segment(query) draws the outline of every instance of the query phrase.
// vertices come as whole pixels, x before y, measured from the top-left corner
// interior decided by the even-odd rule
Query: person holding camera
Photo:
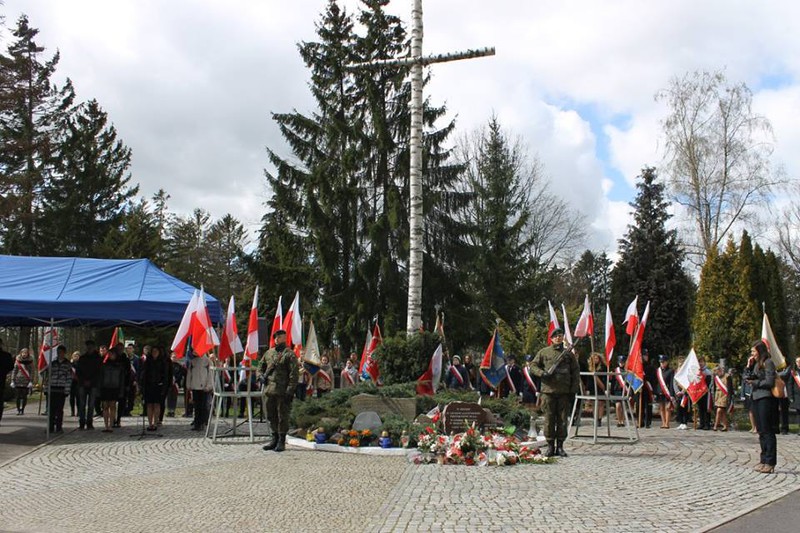
[[[267,418],[270,424],[271,434],[271,441],[262,449],[280,452],[285,449],[286,435],[289,428],[289,416],[299,376],[297,359],[294,353],[286,343],[286,331],[278,330],[272,334],[275,341],[275,347],[268,350],[262,359],[260,369],[265,383],[264,392],[266,399]]]
[[[769,350],[763,340],[759,340],[753,344],[744,374],[744,378],[752,387],[752,399],[754,407],[756,424],[761,450],[760,463],[754,468],[759,473],[773,473],[777,460],[777,442],[776,435],[778,431],[778,411],[777,400],[772,393],[772,389],[775,383],[776,373],[776,367],[771,358]]]

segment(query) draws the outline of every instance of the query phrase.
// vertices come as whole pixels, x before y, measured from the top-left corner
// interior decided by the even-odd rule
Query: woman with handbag
[[[751,355],[748,359],[744,377],[747,382],[752,385],[752,397],[754,408],[756,424],[761,449],[760,462],[755,468],[758,473],[773,473],[777,460],[777,442],[776,435],[778,431],[778,413],[777,398],[772,394],[777,378],[775,365],[771,358],[768,347],[762,340],[758,340],[751,348]]]

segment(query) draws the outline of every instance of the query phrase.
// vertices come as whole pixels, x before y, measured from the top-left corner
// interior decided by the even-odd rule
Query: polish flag
[[[372,337],[372,333],[368,327],[365,343],[363,348],[359,365],[358,370],[359,375],[363,374],[365,364],[368,356],[368,352],[371,345]]]
[[[43,372],[49,365],[51,361],[57,357],[57,347],[59,344],[59,338],[57,328],[47,328],[43,333],[42,340],[42,344],[39,351],[38,362],[37,364],[39,372]]]
[[[441,342],[432,356],[428,368],[422,376],[417,380],[416,391],[418,395],[424,395],[431,396],[435,395],[441,377],[442,369],[443,348]]]
[[[648,301],[643,314],[642,319],[636,330],[634,340],[632,344],[630,352],[626,362],[626,369],[629,373],[629,380],[635,393],[644,383],[644,373],[642,353],[643,338],[645,331],[650,308],[650,302]]]
[[[371,379],[376,385],[380,385],[380,372],[377,361],[373,357],[373,353],[382,343],[382,338],[379,325],[376,323],[372,334],[369,347],[367,351],[367,357],[363,367],[362,379]]]
[[[585,297],[584,307],[582,312],[576,325],[575,333],[575,337],[581,338],[582,337],[592,336],[594,331],[594,321],[589,300],[588,293]]]
[[[258,302],[258,286],[256,286],[254,293],[253,301],[248,322],[248,332],[246,346],[244,350],[244,358],[250,360],[255,360],[258,358],[259,346],[258,323],[258,314],[257,310]]]
[[[564,329],[565,339],[570,346],[573,345],[573,340],[569,325],[568,319],[565,307],[562,302],[562,314],[564,322]]]
[[[613,354],[614,349],[616,342],[615,333],[610,307],[607,303],[605,321],[605,354],[607,366],[609,369]]]
[[[203,356],[221,343],[211,323],[206,303],[204,290],[201,286],[200,295],[197,302],[195,313],[192,318],[191,328],[192,342],[192,349],[197,356]]]
[[[243,351],[243,348],[239,337],[235,314],[235,307],[234,296],[230,298],[220,345],[219,357],[222,362],[234,355]]]
[[[638,304],[638,294],[633,301],[629,305],[626,311],[625,319],[622,324],[627,324],[626,328],[626,332],[629,336],[633,336],[636,330],[639,321],[637,308]]]
[[[195,309],[198,303],[199,295],[198,291],[195,290],[187,306],[179,326],[175,337],[171,346],[171,351],[175,352],[178,358],[183,358],[185,355],[186,345],[191,333],[191,328],[192,318],[195,313]]]
[[[550,319],[548,326],[547,341],[547,345],[552,345],[552,334],[555,329],[560,327],[555,311],[550,301],[548,299],[548,304]]]
[[[298,290],[283,322],[283,328],[286,332],[287,336],[287,346],[291,347],[295,344],[302,345],[302,319],[299,308],[299,292]]]
[[[279,296],[277,308],[275,313],[271,330],[270,342],[269,347],[274,349],[275,345],[274,333],[282,328],[283,319],[282,306],[282,296]]]

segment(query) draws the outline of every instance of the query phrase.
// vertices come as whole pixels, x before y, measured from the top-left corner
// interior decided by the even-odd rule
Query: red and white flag
[[[562,302],[562,313],[564,324],[564,329],[565,339],[570,346],[573,345],[573,341],[572,334],[570,330],[569,324],[565,307]]]
[[[616,342],[615,332],[611,312],[610,307],[607,303],[605,321],[605,353],[607,368],[610,368],[610,364],[612,360],[614,349]]]
[[[299,292],[298,290],[283,322],[283,328],[286,332],[287,338],[286,337],[287,346],[291,347],[294,345],[302,345],[302,319],[299,307]]]
[[[431,358],[428,369],[424,372],[422,376],[417,380],[416,391],[418,395],[426,395],[430,396],[435,395],[441,377],[442,369],[442,362],[443,348],[440,342]]]
[[[360,360],[358,370],[358,374],[360,375],[363,373],[367,358],[372,339],[372,331],[368,328],[365,341]]]
[[[382,338],[379,325],[376,323],[372,334],[369,347],[367,351],[367,356],[363,366],[362,378],[369,378],[376,384],[380,384],[380,372],[377,361],[374,359],[373,354],[377,347],[382,344]]]
[[[640,323],[637,327],[632,345],[626,363],[626,369],[631,373],[641,380],[644,380],[644,373],[642,353],[643,342],[643,338],[645,331],[650,308],[650,302],[648,301]]]
[[[771,358],[777,369],[783,369],[786,365],[785,358],[776,341],[766,312],[763,314],[761,339],[767,346],[770,352]]]
[[[552,334],[555,329],[560,327],[559,324],[556,313],[550,301],[548,299],[549,318],[547,338],[547,345],[552,345]]]
[[[709,391],[704,377],[701,373],[698,359],[695,350],[692,348],[686,359],[675,374],[674,380],[687,392],[693,403],[696,403],[701,397]]]
[[[274,333],[282,328],[283,321],[282,302],[282,296],[279,296],[277,308],[274,317],[271,330],[270,342],[269,344],[270,348],[274,348],[275,344]]]
[[[594,331],[594,321],[589,300],[588,293],[585,297],[584,307],[575,328],[575,337],[581,338],[583,337],[592,336]]]
[[[639,322],[638,313],[638,294],[634,299],[629,305],[626,311],[625,319],[622,324],[626,324],[626,332],[629,336],[633,336],[635,332]]]
[[[246,344],[244,351],[244,358],[249,361],[258,359],[259,345],[258,322],[258,313],[257,309],[258,303],[258,286],[256,286],[254,293],[253,301],[250,312],[248,322],[248,332]]]
[[[235,306],[234,297],[231,296],[225,320],[219,352],[219,357],[222,362],[232,356],[243,351],[243,348],[239,337],[235,314]]]
[[[195,355],[200,356],[204,355],[220,344],[219,339],[211,323],[207,307],[204,290],[201,286],[200,294],[197,302],[196,311],[192,318],[191,334],[192,336],[192,348]]]
[[[187,306],[171,346],[171,351],[175,352],[178,358],[182,358],[185,356],[186,344],[191,334],[192,318],[195,313],[199,297],[199,292],[195,290]]]
[[[41,372],[45,370],[53,359],[57,358],[57,347],[59,344],[59,337],[57,328],[48,328],[43,331],[42,340],[42,344],[40,348],[38,360],[38,371]]]

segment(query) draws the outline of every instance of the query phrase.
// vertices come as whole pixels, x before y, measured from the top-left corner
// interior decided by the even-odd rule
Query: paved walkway
[[[185,419],[171,419],[160,438],[134,439],[134,420],[125,420],[127,427],[110,434],[74,431],[0,468],[0,530],[62,532],[298,531],[643,531],[648,530],[691,531],[710,529],[800,488],[800,436],[779,437],[779,462],[777,474],[764,476],[751,471],[757,460],[757,437],[748,433],[720,433],[651,429],[642,432],[642,441],[632,445],[596,445],[567,443],[572,455],[555,465],[525,465],[510,467],[415,466],[403,459],[293,450],[281,454],[261,451],[260,446],[242,443],[212,444],[188,429]]]

